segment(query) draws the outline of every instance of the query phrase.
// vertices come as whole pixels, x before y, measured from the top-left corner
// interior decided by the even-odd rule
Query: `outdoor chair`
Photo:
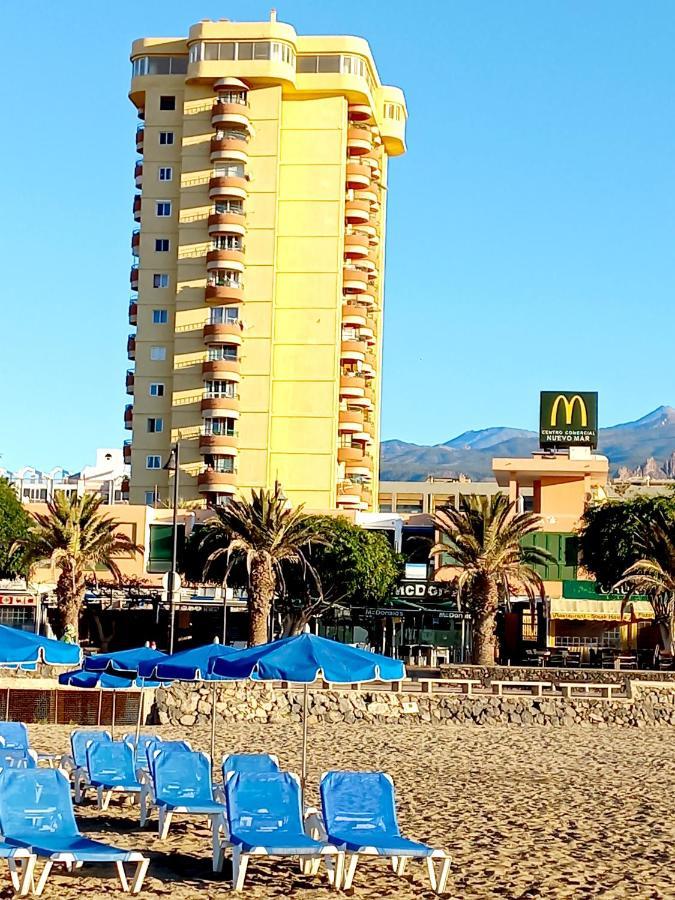
[[[21,768],[25,769],[30,768],[37,768],[38,764],[38,756],[36,752],[30,749],[9,749],[0,746],[0,769],[11,768]]]
[[[192,752],[192,748],[189,742],[180,740],[172,741],[164,741],[160,739],[156,739],[153,741],[149,741],[145,743],[146,765],[147,771],[152,775],[152,766],[156,751],[161,750],[166,752],[171,751],[179,751]]]
[[[107,731],[76,729],[70,734],[71,750],[71,756],[64,756],[61,760],[61,767],[72,775],[73,782],[75,803],[81,803],[84,795],[84,791],[88,787],[87,748],[92,742],[112,742],[111,734]]]
[[[235,772],[261,773],[280,772],[278,757],[276,755],[260,753],[243,753],[239,754],[231,754],[224,758],[222,765],[223,782],[226,783],[231,774]]]
[[[140,734],[137,742],[135,733],[127,733],[122,736],[123,741],[131,744],[135,752],[135,758],[136,768],[147,769],[148,764],[146,751],[148,744],[160,741],[160,738],[152,734]]]
[[[397,819],[394,785],[390,776],[381,772],[362,772],[332,771],[323,775],[320,786],[325,832],[324,837],[345,853],[340,887],[345,891],[351,887],[359,857],[364,855],[389,858],[395,875],[403,875],[409,858],[426,860],[431,889],[440,894],[445,891],[452,858],[446,852],[402,837]]]
[[[226,783],[227,812],[229,833],[228,841],[232,852],[232,881],[234,891],[242,891],[249,861],[252,856],[279,857],[299,857],[304,874],[316,874],[322,860],[327,862],[329,880],[336,888],[339,884],[341,855],[335,847],[323,840],[318,840],[306,834],[303,821],[301,788],[297,776],[282,772],[255,773],[251,772],[234,772]],[[328,862],[329,858],[333,863],[332,867]]]
[[[136,778],[142,786],[142,791],[140,797],[140,825],[144,826],[150,813],[151,808],[155,806],[154,793],[154,773],[153,764],[158,751],[192,752],[192,747],[188,741],[164,741],[157,739],[145,742],[145,765],[137,763]]]
[[[0,775],[0,827],[7,842],[29,849],[37,856],[45,860],[44,868],[34,888],[35,895],[41,895],[54,863],[64,863],[69,870],[78,868],[84,863],[96,862],[114,864],[123,890],[132,893],[139,893],[150,861],[139,853],[116,848],[106,843],[89,839],[81,834],[75,821],[68,780],[65,774],[59,770],[39,769],[29,770],[15,769],[3,771]],[[125,862],[135,864],[130,885],[124,867]]]
[[[15,750],[28,750],[30,746],[29,736],[27,726],[21,722],[5,721],[0,723],[0,741],[5,748]]]
[[[214,799],[212,783],[211,762],[206,754],[194,751],[160,749],[155,751],[151,769],[154,788],[154,803],[158,809],[159,819],[158,833],[161,841],[167,838],[174,813],[208,817],[212,833],[213,869],[218,872],[222,866],[222,855],[220,832],[225,826],[225,804]]]
[[[103,742],[91,742],[87,748],[87,768],[89,785],[97,790],[98,809],[106,811],[114,792],[129,797],[133,800],[138,796],[142,804],[144,800],[144,790],[136,775],[136,760],[133,745],[127,742]]]

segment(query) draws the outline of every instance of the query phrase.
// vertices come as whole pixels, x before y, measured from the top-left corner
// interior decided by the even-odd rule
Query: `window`
[[[148,455],[146,458],[146,469],[161,469],[161,457],[158,455]]]
[[[205,388],[207,396],[212,397],[227,397],[234,398],[237,396],[236,391],[236,383],[231,381],[221,380],[205,381]]]
[[[168,309],[154,309],[152,315],[152,320],[153,324],[167,324],[168,320]]]
[[[164,383],[151,383],[149,387],[149,395],[153,397],[163,397],[165,388]]]
[[[214,205],[214,211],[218,214],[228,214],[243,215],[243,200],[227,200],[229,201],[216,202]]]
[[[230,361],[237,361],[237,346],[232,344],[225,344],[223,345],[212,345],[208,351],[208,360],[211,361],[223,360]]]
[[[152,346],[150,349],[150,359],[153,361],[164,361],[166,358],[166,346]]]
[[[204,435],[211,435],[234,436],[236,420],[228,417],[209,417],[204,419]]]
[[[149,417],[146,422],[147,427],[146,429],[148,433],[163,433],[163,419],[160,417]]]
[[[132,65],[132,77],[144,75],[168,75],[187,74],[188,56],[145,56],[133,60]]]
[[[214,167],[213,174],[214,177],[236,177],[243,178],[245,174],[244,164],[240,162],[225,162]]]
[[[145,506],[154,506],[158,498],[155,491],[146,491],[144,497],[145,495]]]
[[[229,235],[219,235],[215,237],[212,242],[213,249],[232,250],[241,250],[243,247],[243,241],[240,235],[227,234]]]
[[[156,201],[156,215],[159,217],[167,217],[171,216],[171,201]]]
[[[227,269],[219,269],[209,275],[209,284],[215,286],[235,288],[241,288],[242,284],[240,280],[240,272]]]
[[[165,238],[155,239],[155,252],[168,252],[170,249],[170,240]]]
[[[160,181],[168,182],[172,180],[172,167],[160,167],[158,171],[158,176]]]
[[[206,459],[207,468],[210,468],[217,472],[226,473],[234,473],[234,457],[230,456],[207,456]]]
[[[191,46],[189,52],[189,61],[192,63],[204,60],[210,61],[251,60],[266,60],[271,59],[293,65],[295,61],[295,54],[291,45],[276,41],[272,42],[266,41],[245,41],[239,42],[230,41],[226,42],[201,42]]]
[[[159,141],[160,145],[173,145],[174,141],[174,133],[170,132],[160,131],[159,134]]]
[[[210,315],[209,324],[235,324],[239,319],[239,312],[238,307],[231,307],[213,307],[210,311]]]
[[[169,284],[169,275],[166,273],[154,273],[153,276],[153,288],[167,288]]]
[[[176,100],[175,96],[171,95],[161,95],[160,97],[159,106],[160,110],[171,111],[176,109]]]

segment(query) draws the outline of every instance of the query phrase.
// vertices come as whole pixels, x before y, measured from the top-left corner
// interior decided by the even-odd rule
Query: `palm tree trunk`
[[[79,641],[79,615],[84,602],[85,586],[79,579],[67,571],[62,571],[57,582],[56,591],[59,627],[62,635],[68,626],[72,626],[76,640]]]
[[[496,615],[498,604],[498,593],[497,586],[492,579],[486,578],[475,583],[472,588],[475,594],[475,611],[473,619],[473,641],[472,662],[477,665],[486,666],[495,666],[497,646],[496,625]]]
[[[254,558],[251,564],[249,583],[249,627],[248,642],[250,646],[266,643],[268,639],[268,624],[276,582],[271,560],[265,556]]]

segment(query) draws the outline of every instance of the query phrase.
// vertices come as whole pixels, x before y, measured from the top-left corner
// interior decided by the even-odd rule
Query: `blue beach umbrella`
[[[286,681],[304,684],[303,722],[302,779],[304,785],[307,773],[307,742],[308,694],[307,685],[319,678],[331,683],[342,684],[361,682],[399,680],[405,678],[405,666],[401,661],[307,633],[282,639],[240,651],[231,657],[216,660],[213,665],[213,673],[232,680],[251,679],[257,681]]]
[[[161,651],[143,646],[110,653],[96,654],[85,658],[83,664],[85,670],[91,672],[105,672],[109,674],[123,673],[126,678],[128,673],[138,674],[140,665],[147,662],[165,659],[167,655]]]
[[[157,678],[163,681],[208,681],[213,683],[211,717],[211,758],[213,762],[215,750],[215,707],[216,683],[225,680],[222,676],[214,674],[212,670],[215,661],[233,656],[238,652],[233,648],[215,642],[210,644],[177,652],[171,655],[165,656],[158,662],[154,660],[146,660],[139,665],[139,675]]]
[[[5,667],[33,669],[40,662],[55,666],[76,665],[81,662],[81,651],[79,646],[75,644],[69,644],[6,626],[0,625],[0,666]]]

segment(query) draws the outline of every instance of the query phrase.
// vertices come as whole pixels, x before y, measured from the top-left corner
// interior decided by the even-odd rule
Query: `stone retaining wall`
[[[629,670],[575,668],[557,668],[513,666],[480,667],[482,666],[464,665],[444,665],[440,667],[440,673],[442,678],[463,678],[480,680],[485,687],[493,680],[548,681],[557,683],[562,682],[581,682],[606,683],[624,685],[633,680],[646,680],[652,682],[675,682],[675,671]]]
[[[637,727],[652,725],[675,726],[675,693],[653,684],[642,689],[631,699],[606,700],[553,697],[515,697],[444,695],[421,696],[417,694],[359,691],[320,690],[309,692],[309,722],[392,724],[413,723],[469,725],[509,724],[521,726],[536,725],[617,725]],[[250,721],[264,723],[301,722],[303,695],[301,690],[282,691],[248,683],[216,687],[216,716],[220,723]],[[154,712],[157,723],[187,727],[210,722],[213,695],[211,686],[180,684],[156,690]]]

